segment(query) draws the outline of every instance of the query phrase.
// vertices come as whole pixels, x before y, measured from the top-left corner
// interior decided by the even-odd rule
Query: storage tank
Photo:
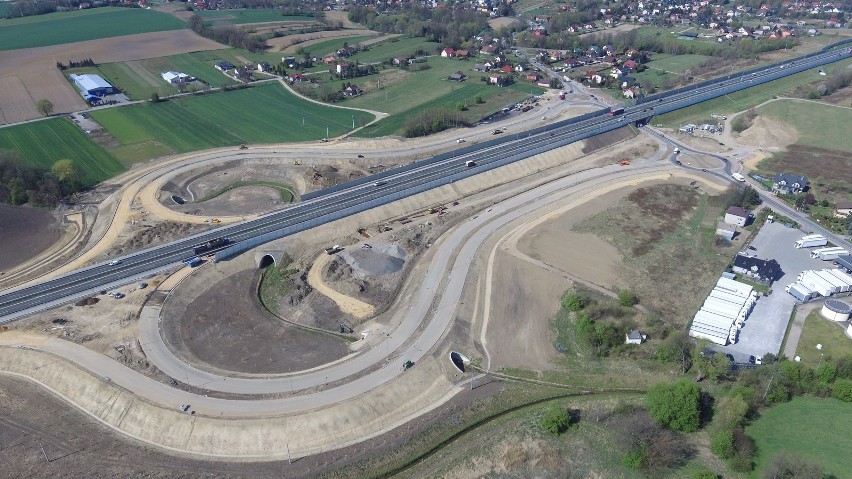
[[[852,313],[852,306],[842,301],[831,299],[827,299],[824,304],[821,313],[827,319],[838,322],[847,321]]]

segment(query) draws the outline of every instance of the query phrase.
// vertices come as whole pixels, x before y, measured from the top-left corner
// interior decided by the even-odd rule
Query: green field
[[[852,341],[845,335],[843,322],[839,324],[822,317],[818,310],[814,310],[806,318],[795,354],[801,357],[802,362],[815,368],[822,359],[822,355],[827,355],[835,358],[846,355],[852,355]],[[816,349],[817,344],[823,345],[821,350]]]
[[[137,64],[141,62],[133,62],[113,63],[103,64],[96,67],[87,67],[71,69],[65,72],[65,76],[70,74],[93,73],[97,74],[124,92],[130,100],[148,100],[154,92],[163,97],[178,93],[178,90],[167,83],[160,77],[159,73],[147,72],[147,80],[131,68],[130,64]],[[148,80],[154,81],[152,85]]]
[[[361,42],[372,39],[377,37],[377,35],[360,35],[362,36],[343,37],[332,39],[311,45],[307,47],[310,51],[317,53],[317,55],[322,56],[335,52],[343,47],[344,43],[348,45],[355,45]]]
[[[796,454],[821,465],[825,473],[834,474],[837,478],[848,477],[852,467],[852,459],[847,450],[848,431],[852,430],[852,409],[849,404],[829,398],[798,397],[789,402],[781,404],[761,412],[760,418],[746,428],[746,433],[756,441],[758,454],[754,478],[763,477],[761,473],[772,458],[779,454]]]
[[[54,118],[47,120],[0,128],[0,149],[17,151],[25,163],[48,169],[59,159],[72,159],[81,173],[84,184],[90,186],[109,178],[123,171],[122,165],[114,158],[96,144],[78,127],[66,119]]]
[[[852,153],[852,137],[849,130],[849,125],[852,120],[852,110],[846,107],[836,107],[826,104],[816,102],[784,101],[775,101],[759,108],[758,113],[794,127],[798,133],[797,144]]]
[[[234,9],[232,10],[207,10],[195,11],[194,13],[202,18],[206,23],[227,24],[244,24],[266,22],[315,22],[314,16],[291,16],[283,15],[283,12],[273,9]]]
[[[822,80],[826,77],[819,76],[814,69],[803,72],[760,85],[756,88],[749,88],[656,117],[651,121],[671,127],[676,127],[689,122],[698,122],[708,119],[711,113],[730,115],[737,112],[744,111],[774,97],[782,95],[798,87],[814,82]],[[823,70],[830,74],[845,69],[852,61],[844,60],[824,66]]]
[[[501,108],[526,97],[529,92],[530,84],[519,84],[518,90],[487,85],[479,80],[480,74],[471,71],[472,63],[437,57],[431,57],[426,64],[431,68],[416,72],[388,71],[383,76],[390,85],[346,101],[345,106],[374,109],[391,114],[391,116],[358,133],[357,136],[376,137],[400,133],[405,119],[409,118],[426,109],[439,107],[453,108],[459,103],[466,103],[471,110],[462,113],[471,121],[476,121]],[[462,83],[447,80],[448,75],[460,70],[470,77]],[[477,95],[486,101],[485,105],[474,103]],[[362,81],[376,82],[376,76],[366,77]],[[401,80],[395,81],[397,74]],[[417,96],[410,93],[418,92]]]
[[[397,56],[405,56],[414,55],[414,52],[419,49],[424,51],[428,54],[435,54],[436,51],[440,44],[435,42],[429,42],[421,37],[412,37],[408,38],[396,37],[370,46],[368,51],[361,52],[349,58],[348,61],[353,62],[358,61],[362,63],[368,63],[383,62]],[[314,52],[317,51],[313,46],[309,46],[304,49]]]
[[[710,57],[702,55],[687,54],[681,55],[675,55],[657,54],[652,57],[652,61],[647,64],[648,68],[666,71],[668,72],[679,73],[702,64],[706,62]]]
[[[148,103],[91,112],[92,117],[107,129],[124,146],[145,143],[161,145],[175,152],[183,152],[248,143],[273,143],[312,140],[325,138],[327,126],[332,137],[351,131],[353,113],[357,126],[371,121],[373,116],[366,113],[315,104],[294,96],[277,84],[270,84],[247,89],[197,96],[191,96],[156,104]]]
[[[4,20],[0,20],[0,50],[11,50],[69,43],[134,34],[181,29],[186,27],[185,23],[171,15],[150,10],[110,7],[58,13]],[[59,59],[65,61],[69,59]]]

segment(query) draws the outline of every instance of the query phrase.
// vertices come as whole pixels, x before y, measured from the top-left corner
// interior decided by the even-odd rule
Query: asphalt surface
[[[194,256],[193,248],[200,243],[218,237],[229,237],[232,243],[246,242],[244,249],[387,203],[561,146],[624,126],[630,122],[642,123],[653,115],[670,111],[801,71],[852,56],[852,49],[843,49],[795,59],[754,72],[731,76],[721,81],[648,98],[636,106],[625,108],[623,114],[611,115],[604,110],[518,134],[514,137],[463,148],[456,152],[436,156],[421,163],[379,175],[384,183],[373,183],[373,177],[357,181],[291,207],[247,222],[229,226],[123,257],[117,265],[101,264],[73,272],[53,280],[0,295],[0,322],[5,322],[94,293],[106,287],[115,286],[172,266]],[[471,169],[464,164],[469,160],[477,165]]]

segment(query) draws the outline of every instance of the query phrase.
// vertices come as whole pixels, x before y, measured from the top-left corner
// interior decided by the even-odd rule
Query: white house
[[[750,216],[749,211],[743,208],[736,206],[731,206],[726,211],[724,219],[725,223],[740,226],[745,226]]]
[[[167,82],[174,85],[195,81],[195,78],[183,73],[171,71],[161,73],[161,77]]]
[[[642,333],[638,330],[630,330],[626,335],[626,339],[625,344],[634,344],[638,345],[643,343],[648,336]]]
[[[835,213],[835,217],[848,217],[852,212],[852,202],[848,201],[844,201],[842,202],[838,202]]]

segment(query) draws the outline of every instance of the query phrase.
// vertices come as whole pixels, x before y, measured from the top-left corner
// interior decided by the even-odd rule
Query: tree
[[[695,471],[691,477],[691,479],[716,479],[721,476],[719,476],[713,472],[707,469],[703,469],[701,470]]]
[[[748,411],[749,406],[745,399],[739,395],[732,395],[720,398],[716,406],[713,422],[716,427],[726,430],[731,430],[740,427],[744,424],[746,415]]]
[[[51,172],[59,182],[70,186],[75,185],[79,182],[79,177],[76,166],[72,160],[68,159],[63,159],[55,162],[51,168]]]
[[[559,435],[567,429],[570,423],[570,415],[567,409],[554,403],[550,407],[546,413],[539,419],[539,425],[545,431],[555,435]]]
[[[153,92],[150,98],[150,102],[153,103],[157,103],[161,100],[159,95],[157,92]]]
[[[848,379],[837,379],[834,383],[832,390],[832,396],[843,401],[848,402],[852,402],[852,380]]]
[[[37,103],[37,110],[45,116],[48,116],[52,114],[54,110],[54,105],[49,100],[45,99],[40,99]]]
[[[588,304],[589,298],[583,294],[573,291],[569,291],[563,296],[562,303],[563,308],[570,312],[574,312],[582,310]]]
[[[679,431],[690,432],[697,431],[700,425],[700,408],[701,390],[697,385],[685,379],[681,379],[670,383],[661,383],[653,386],[647,393],[646,400],[649,410],[649,414],[655,419],[668,428]]]
[[[831,476],[825,476],[821,467],[817,464],[810,463],[802,457],[800,457],[786,453],[782,453],[775,456],[770,462],[764,473],[763,477],[767,479],[824,479]]]
[[[733,457],[735,452],[734,445],[734,439],[733,432],[729,430],[722,430],[712,434],[710,445],[711,451],[717,456],[722,459],[729,459]]]
[[[638,299],[635,294],[628,290],[621,290],[618,294],[618,302],[620,306],[625,307],[631,307],[638,303]]]
[[[655,354],[656,358],[663,361],[680,363],[683,374],[692,367],[692,356],[693,344],[687,333],[683,331],[676,331],[658,348]]]

